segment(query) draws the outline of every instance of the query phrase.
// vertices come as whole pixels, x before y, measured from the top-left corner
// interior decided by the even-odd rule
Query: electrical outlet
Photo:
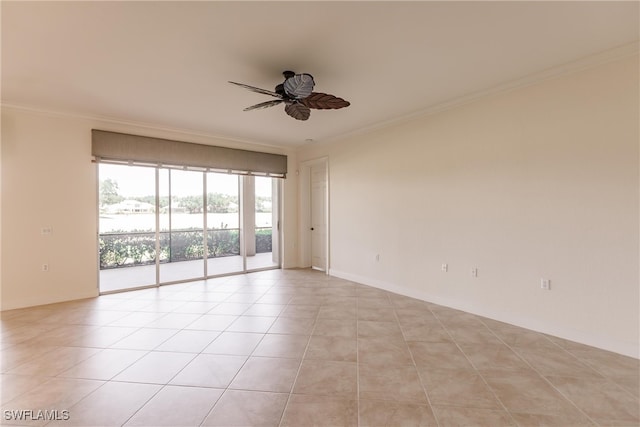
[[[446,272],[448,272],[448,264],[445,263],[441,265],[441,271]]]
[[[540,285],[541,289],[546,290],[551,290],[551,282],[549,279],[545,279],[543,277],[540,281]]]
[[[474,277],[478,277],[478,269],[476,268],[472,268],[471,271],[471,276]]]
[[[47,264],[42,264],[42,271],[44,272],[48,272],[49,270],[49,265]]]

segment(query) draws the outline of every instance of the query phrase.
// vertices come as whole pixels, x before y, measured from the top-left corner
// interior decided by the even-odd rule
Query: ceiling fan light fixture
[[[350,103],[341,98],[329,94],[313,92],[315,82],[312,75],[307,73],[297,74],[292,71],[284,71],[283,75],[285,78],[284,82],[279,84],[275,87],[275,91],[271,91],[244,84],[231,81],[229,83],[243,87],[251,91],[271,96],[278,99],[261,103],[245,108],[244,111],[247,111],[266,108],[277,105],[281,103],[285,103],[285,113],[297,120],[306,121],[310,116],[310,109],[338,109],[346,107],[350,105]]]

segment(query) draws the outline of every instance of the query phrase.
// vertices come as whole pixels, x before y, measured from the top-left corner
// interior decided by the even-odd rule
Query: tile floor
[[[3,425],[94,426],[458,426],[536,426],[639,425],[639,361],[633,359],[465,313],[306,270],[273,270],[262,272],[103,296],[91,299],[3,312],[1,326],[1,397]]]

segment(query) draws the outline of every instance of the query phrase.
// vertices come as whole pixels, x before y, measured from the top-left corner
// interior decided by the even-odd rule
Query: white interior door
[[[326,163],[316,164],[311,166],[311,207],[310,211],[311,215],[311,260],[312,268],[323,271],[327,270],[327,172]]]

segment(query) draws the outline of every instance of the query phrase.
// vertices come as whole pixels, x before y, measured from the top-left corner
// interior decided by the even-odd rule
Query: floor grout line
[[[312,338],[317,325],[317,323],[320,313],[320,308],[315,316],[314,320],[314,324],[312,329],[308,337],[304,352],[301,358],[288,395],[287,400],[283,408],[279,424],[280,427],[284,421],[286,412],[290,402],[296,384],[307,352]]]
[[[584,416],[595,425],[600,425],[596,422],[586,413],[571,399],[563,393],[550,381],[538,370],[528,361],[515,349],[507,343],[497,334],[480,319],[479,318],[480,322],[504,345],[508,348],[521,360],[535,372],[537,373],[539,377],[557,392],[562,396],[580,413]],[[479,373],[482,378],[486,383],[486,379]],[[556,344],[550,341],[559,348],[561,347]],[[565,349],[561,349],[567,353],[568,353]],[[508,412],[511,414],[511,411]]]
[[[344,309],[351,310],[351,303],[355,309],[355,344],[349,343],[349,353],[355,348],[355,403],[348,404],[351,412],[355,406],[355,417],[356,425],[363,425],[369,419],[371,406],[366,406],[365,414],[362,414],[361,399],[361,332],[367,336],[372,332],[378,337],[383,338],[388,336],[391,325],[374,323],[391,322],[391,317],[379,309],[380,313],[378,319],[369,318],[370,314],[375,313],[376,308],[370,308],[382,302],[379,298],[383,296],[390,310],[388,314],[393,316],[393,322],[399,330],[401,338],[409,353],[411,365],[417,376],[428,405],[437,425],[445,425],[450,421],[444,418],[451,416],[450,408],[443,412],[442,419],[437,415],[426,383],[420,374],[416,357],[406,334],[412,331],[406,331],[401,322],[401,315],[405,309],[410,313],[413,308],[413,303],[427,314],[433,317],[438,326],[442,329],[452,344],[451,350],[455,349],[463,355],[473,372],[479,378],[502,409],[497,408],[490,411],[504,411],[510,417],[512,422],[517,424],[516,415],[524,415],[527,411],[512,412],[498,395],[500,391],[493,388],[485,376],[474,362],[477,349],[465,345],[465,339],[473,341],[474,337],[466,338],[467,331],[456,339],[456,332],[452,330],[452,321],[460,314],[465,320],[467,315],[472,316],[483,329],[490,332],[491,336],[496,338],[496,346],[500,345],[507,349],[533,374],[561,396],[569,404],[566,409],[566,414],[573,414],[570,408],[574,408],[584,420],[597,424],[595,416],[589,416],[582,408],[585,404],[565,393],[543,374],[541,370],[534,368],[535,358],[532,363],[523,356],[523,348],[509,345],[498,329],[485,322],[482,317],[455,311],[419,300],[407,299],[406,304],[402,298],[409,298],[340,279],[333,279],[308,272],[292,274],[288,272],[269,273],[269,278],[260,279],[259,272],[254,276],[235,276],[207,285],[207,281],[179,284],[170,291],[164,288],[149,290],[137,290],[126,296],[122,294],[112,294],[94,299],[61,303],[30,309],[22,309],[8,313],[3,313],[3,331],[2,338],[7,340],[2,349],[3,354],[14,354],[14,360],[9,362],[9,369],[3,369],[2,375],[17,381],[24,377],[25,389],[16,389],[16,393],[7,402],[29,400],[31,391],[54,380],[68,381],[83,380],[102,383],[70,406],[87,410],[89,397],[99,390],[104,390],[99,396],[106,394],[105,386],[123,384],[157,386],[157,390],[147,389],[140,397],[146,396],[143,403],[132,411],[121,424],[125,424],[136,417],[136,422],[140,421],[138,416],[150,402],[172,387],[219,390],[220,394],[207,410],[202,409],[202,417],[198,423],[202,426],[226,394],[231,391],[241,391],[256,392],[256,390],[230,389],[231,385],[252,358],[266,357],[284,360],[297,360],[288,364],[289,375],[294,377],[288,392],[261,391],[261,393],[286,394],[286,401],[283,395],[279,404],[283,405],[279,417],[278,426],[284,426],[286,413],[291,409],[295,389],[303,373],[303,368],[308,356],[315,357],[310,354],[314,333],[324,333],[318,329],[323,317],[323,307],[334,308],[337,313],[325,313],[331,317],[341,317],[342,321],[328,322],[333,327],[342,329],[331,332],[338,334],[328,336],[333,337],[344,332],[341,325],[345,325]],[[171,382],[187,369],[196,360],[204,356],[228,356],[204,351],[227,332],[241,334],[261,334],[254,346],[243,355],[244,359],[225,387],[212,387],[200,385],[172,385]],[[628,382],[616,381],[614,373],[623,372],[627,364],[633,371],[633,365],[626,362],[615,365],[606,365],[606,353],[599,354],[597,349],[593,349],[594,358],[588,359],[590,353],[576,354],[556,341],[546,338],[551,344],[551,351],[555,354],[564,355],[566,362],[576,361],[585,366],[597,379],[613,385],[617,391],[611,396],[620,396],[628,407],[627,397],[632,401],[640,401],[632,392],[624,387],[628,387]],[[114,379],[142,360],[150,354],[156,354],[155,359],[172,361],[167,367],[180,365],[180,361],[190,359],[167,380],[156,374],[148,375],[148,380],[155,378],[162,378],[160,382],[152,382],[121,380]],[[113,352],[113,357],[126,361],[123,366],[117,365],[120,370],[108,379],[82,378],[79,374],[90,377],[89,371],[77,371],[76,377],[65,377],[61,375],[86,362],[89,367],[92,361],[111,360],[111,355],[107,356],[105,350],[128,352],[132,351],[141,352],[138,358],[128,361],[134,354],[125,357]],[[47,352],[42,352],[30,357],[29,345],[50,347],[49,352],[62,348],[77,349],[64,351],[56,354],[64,355],[65,359],[58,365],[65,367],[52,376],[10,373],[21,366],[33,362],[34,366],[25,366],[23,371],[34,371],[39,368],[35,361],[42,357],[45,364]],[[265,342],[267,335],[294,336],[305,336],[306,341],[295,338],[295,358],[276,350],[277,356],[270,355],[271,351],[258,355],[261,344]],[[218,314],[222,316],[233,316],[233,321],[220,330],[200,329],[186,329],[199,320],[207,321],[212,319],[203,316],[216,315],[213,311],[219,307],[221,311],[238,308],[230,311],[236,314]],[[113,346],[120,342],[135,336],[138,332],[144,330],[153,335],[157,333],[160,337],[152,348],[118,348]],[[308,309],[317,310],[308,323],[309,329],[305,329],[304,334],[295,334],[275,332],[274,326],[279,319],[288,319],[287,324],[295,325],[300,322]],[[172,344],[182,341],[174,341],[164,351],[160,348],[179,336],[196,339],[199,347],[191,346],[181,351],[176,349]],[[321,394],[315,394],[312,389],[304,389],[304,394],[322,396],[333,402],[331,395],[323,390]],[[338,360],[337,353],[332,353],[329,358],[309,359],[335,364]],[[441,407],[479,409],[462,401],[459,406],[443,404]],[[75,354],[79,349],[96,350],[90,357],[82,358],[82,353]],[[61,340],[68,340],[61,345],[47,345],[56,340],[55,336],[59,336]],[[326,340],[321,343],[348,343],[348,339],[334,341]],[[391,402],[392,396],[380,395],[381,401]],[[120,322],[126,322],[127,316],[137,315],[129,320],[130,325],[114,324]],[[254,320],[259,327],[259,332],[244,330],[253,328]],[[42,364],[43,372],[53,372],[52,368]],[[106,337],[117,336],[116,340],[106,339],[99,333],[107,333]],[[531,332],[525,329],[513,326],[514,331]],[[166,353],[175,353],[183,356],[162,356]],[[29,338],[24,340],[20,339],[22,333],[28,334]],[[218,301],[211,301],[207,298],[222,299]],[[105,354],[104,359],[98,359],[100,354]],[[242,330],[230,332],[239,326]],[[82,332],[78,337],[69,335]],[[221,294],[210,298],[208,294]],[[249,319],[254,317],[266,318],[255,320]],[[352,397],[346,397],[341,400],[352,400]],[[304,367],[305,385],[307,371]],[[22,351],[25,355],[24,359],[20,359]],[[599,362],[595,355],[605,361]],[[381,405],[374,409],[382,411]],[[151,320],[141,325],[146,318]],[[215,334],[210,340],[206,344],[202,344]],[[559,373],[557,377],[568,377]],[[296,361],[298,366],[293,374]],[[464,328],[474,328],[473,324]],[[479,359],[479,363],[484,363],[484,359]],[[346,306],[340,303],[347,300]],[[129,375],[121,378],[134,378]],[[406,403],[407,407],[416,405]],[[629,417],[628,412],[621,415]],[[280,306],[278,311],[275,307],[266,306]],[[495,365],[486,365],[489,369]],[[214,324],[201,323],[205,326]],[[268,323],[268,328],[261,330]],[[118,336],[123,331],[128,333]],[[154,392],[148,397],[147,392]],[[602,369],[609,366],[608,371]],[[576,374],[575,378],[583,378]],[[250,322],[245,325],[240,322]],[[37,378],[45,380],[38,382]],[[74,357],[81,358],[74,361]],[[50,362],[57,363],[57,359]],[[29,382],[33,378],[33,385]],[[612,359],[612,363],[618,359]]]
[[[400,320],[397,313],[395,306],[394,307],[394,315],[396,319],[397,324],[400,329],[402,337],[406,345],[412,361],[416,374],[424,392],[430,409],[435,421],[437,426],[440,426],[440,422],[438,416],[430,398],[429,393],[420,375],[413,353],[410,348],[404,331],[400,324]],[[431,313],[431,310],[428,311]]]
[[[459,344],[451,333],[441,320],[436,314],[432,312],[432,313],[437,320],[440,325],[445,331],[449,336],[451,340],[473,368],[475,372],[482,380],[485,387],[489,390],[496,400],[501,406],[506,413],[507,413],[516,426],[518,424],[511,412],[497,394],[477,368],[473,362],[469,357],[463,350]],[[495,336],[492,330],[491,333]],[[485,326],[484,323],[480,322]]]

